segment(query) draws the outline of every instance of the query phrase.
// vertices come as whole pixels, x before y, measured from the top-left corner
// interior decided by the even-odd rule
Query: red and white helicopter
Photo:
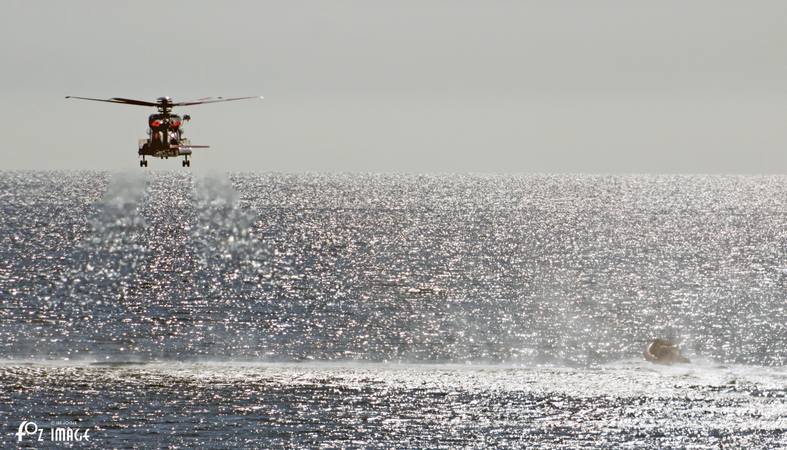
[[[140,167],[147,167],[148,163],[146,156],[165,159],[171,157],[183,156],[182,167],[190,167],[190,157],[194,148],[208,148],[208,145],[192,145],[189,140],[183,137],[182,124],[192,118],[188,115],[180,116],[172,113],[172,108],[178,106],[186,106],[251,99],[263,99],[261,96],[238,97],[234,98],[212,97],[203,98],[191,101],[175,102],[169,97],[160,97],[154,102],[122,98],[101,99],[71,96],[65,96],[67,98],[154,107],[158,108],[158,113],[150,115],[148,119],[148,138],[139,140],[139,146],[138,153],[140,157]]]

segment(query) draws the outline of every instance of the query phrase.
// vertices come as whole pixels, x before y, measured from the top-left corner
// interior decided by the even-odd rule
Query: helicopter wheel
[[[147,165],[148,165],[146,160],[142,160],[139,163],[141,168],[142,167],[147,167]]]
[[[190,160],[183,160],[182,162],[182,166],[185,167],[190,167]]]

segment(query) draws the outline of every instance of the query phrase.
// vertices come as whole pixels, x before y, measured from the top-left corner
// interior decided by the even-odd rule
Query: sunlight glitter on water
[[[150,443],[225,446],[244,443],[387,447],[523,445],[676,446],[715,443],[777,447],[784,444],[787,270],[787,179],[783,177],[659,176],[308,175],[262,174],[201,175],[151,171],[143,174],[0,172],[0,300],[0,382],[17,389],[5,394],[0,412],[11,423],[13,411],[26,411],[33,417],[79,409],[96,428],[115,424],[103,443],[123,447],[136,427],[151,432]],[[676,339],[694,363],[684,367],[655,367],[640,361],[645,342],[656,335]],[[241,420],[252,441],[232,433],[210,442],[232,420]],[[77,394],[87,386],[93,397],[86,404]],[[181,435],[170,435],[164,428],[171,422]]]

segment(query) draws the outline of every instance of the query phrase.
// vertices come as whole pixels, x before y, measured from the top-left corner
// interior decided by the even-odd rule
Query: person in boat
[[[661,364],[688,363],[691,361],[681,354],[677,345],[668,340],[656,338],[650,341],[644,352],[645,359],[651,362]]]

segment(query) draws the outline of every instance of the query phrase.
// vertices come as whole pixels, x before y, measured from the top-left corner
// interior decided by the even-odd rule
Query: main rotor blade
[[[132,99],[118,98],[113,98],[110,100],[120,103],[135,105],[146,106],[157,106],[160,104],[157,102],[152,102]]]
[[[216,98],[222,98],[220,97],[212,97],[208,96],[210,97],[204,97],[197,99],[188,101],[188,102],[201,101],[205,101],[210,100]]]
[[[85,100],[105,102],[135,105],[144,106],[157,106],[157,103],[131,99],[119,98],[103,99],[91,98],[72,96],[67,96],[64,98],[80,99]]]
[[[249,99],[263,99],[263,96],[247,96],[249,97],[226,98],[218,97],[214,99],[213,98],[207,99],[199,99],[194,101],[180,102],[172,103],[171,106],[187,106],[203,104],[212,103],[225,102]]]

